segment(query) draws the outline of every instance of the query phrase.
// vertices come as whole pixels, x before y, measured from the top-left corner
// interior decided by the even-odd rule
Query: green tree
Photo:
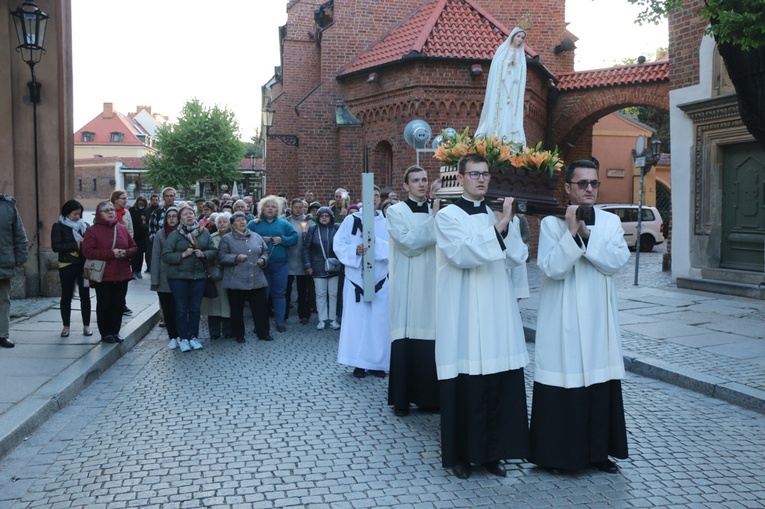
[[[670,124],[669,111],[663,109],[650,106],[633,106],[622,110],[623,113],[633,116],[641,122],[655,129],[656,131],[655,137],[661,141],[662,152],[666,153],[671,152],[670,139]]]
[[[143,157],[148,179],[156,189],[163,186],[186,187],[194,185],[197,180],[208,179],[218,182],[223,182],[241,179],[239,164],[245,151],[239,138],[239,127],[233,112],[227,109],[216,106],[209,108],[197,99],[193,99],[185,104],[177,123],[161,126],[157,132],[157,143],[158,153]]]
[[[252,154],[257,158],[263,158],[263,148],[261,139],[259,134],[257,132],[256,135],[250,138],[250,142],[242,142],[244,147],[245,152],[244,157],[249,158]]]
[[[716,41],[718,48],[736,92],[742,121],[752,135],[765,149],[765,9],[762,0],[705,0],[697,13],[710,23],[709,31]],[[682,11],[687,0],[626,0],[645,8],[638,17],[637,23],[655,22],[673,12]]]

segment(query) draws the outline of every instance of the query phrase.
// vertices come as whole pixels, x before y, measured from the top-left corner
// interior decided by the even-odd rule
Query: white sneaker
[[[335,320],[333,320],[330,324],[330,328],[333,330],[337,330],[341,327],[339,323]]]
[[[192,338],[189,342],[190,347],[195,350],[198,350],[203,348],[203,346],[199,341],[197,338]]]
[[[187,352],[191,350],[191,347],[189,341],[190,340],[182,339],[179,342],[179,347],[182,352]]]
[[[326,326],[326,322],[322,320],[320,320],[316,328],[318,330],[324,330]]]
[[[177,349],[179,346],[178,339],[176,338],[172,338],[169,343],[167,347],[169,349]]]

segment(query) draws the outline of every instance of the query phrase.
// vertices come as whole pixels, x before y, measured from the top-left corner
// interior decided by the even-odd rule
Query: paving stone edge
[[[123,325],[121,333],[125,339],[123,343],[110,345],[100,344],[85,355],[75,361],[60,374],[47,382],[32,394],[0,416],[0,460],[20,444],[51,416],[70,402],[112,365],[135,346],[159,321],[159,303],[155,302]]]
[[[702,394],[709,397],[719,399],[765,415],[765,392],[712,375],[702,373],[691,369],[679,367],[654,358],[638,356],[629,352],[625,351],[623,355],[626,370],[641,376],[657,380]],[[524,333],[527,342],[535,342],[535,329],[524,325]]]

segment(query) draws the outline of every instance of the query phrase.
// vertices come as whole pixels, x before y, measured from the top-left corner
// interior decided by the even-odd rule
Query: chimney
[[[103,117],[105,118],[109,118],[113,117],[113,103],[104,103],[103,108]]]

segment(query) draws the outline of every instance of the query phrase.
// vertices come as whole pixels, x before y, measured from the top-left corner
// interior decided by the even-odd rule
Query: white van
[[[648,206],[644,205],[642,209],[642,218],[640,248],[641,252],[645,252],[652,251],[655,245],[664,243],[663,228],[663,221],[658,209],[652,206]],[[620,217],[624,233],[624,237],[628,247],[634,248],[637,241],[638,204],[596,204],[596,206],[604,210],[612,213]]]

